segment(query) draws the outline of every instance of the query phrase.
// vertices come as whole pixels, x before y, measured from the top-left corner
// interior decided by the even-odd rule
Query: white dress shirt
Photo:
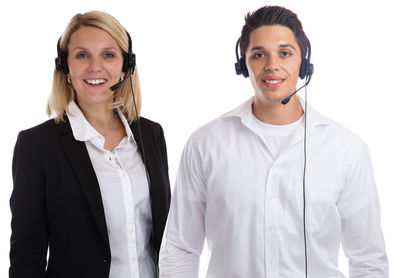
[[[195,131],[189,139],[183,151],[166,230],[164,235],[160,257],[160,278],[198,277],[199,258],[206,238],[211,254],[207,274],[207,278],[261,278],[304,278],[303,210],[302,187],[304,155],[303,150],[304,123],[295,128],[276,155],[272,155],[268,146],[259,131],[252,113],[252,98],[239,107]],[[357,137],[336,123],[320,115],[308,106],[307,125],[306,217],[308,260],[308,278],[345,278],[338,268],[338,254],[341,243],[349,262],[350,277],[377,278],[388,277],[387,260],[383,236],[381,231],[379,203],[367,146]]]
[[[151,209],[150,205],[148,183],[144,166],[131,130],[121,111],[117,110],[127,135],[112,152],[104,149],[105,138],[95,130],[85,118],[76,103],[72,100],[68,107],[72,116],[68,116],[75,140],[84,141],[99,183],[103,204],[106,221],[111,252],[110,278],[153,278],[155,274],[154,260],[150,243],[152,224]]]

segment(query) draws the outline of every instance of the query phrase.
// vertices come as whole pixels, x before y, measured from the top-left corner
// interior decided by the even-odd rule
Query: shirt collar
[[[253,96],[235,109],[223,115],[222,118],[231,118],[235,117],[240,118],[243,124],[247,126],[250,126],[254,120],[252,112],[252,107],[254,96]],[[319,113],[309,104],[307,104],[307,123],[311,131],[321,125],[330,125],[335,123],[333,121],[323,116]],[[305,105],[305,101],[301,97],[297,96],[304,110]]]
[[[132,141],[135,142],[135,140],[132,131],[128,122],[127,121],[125,116],[119,108],[116,109],[116,110],[124,126],[128,139],[128,141]]]
[[[72,132],[75,139],[82,142],[89,141],[95,138],[100,138],[104,140],[104,137],[88,122],[80,109],[73,99],[68,105],[68,112],[69,110],[68,118],[71,125]],[[120,109],[116,107],[116,110],[125,128],[126,133],[128,137],[128,141],[134,141],[133,135],[129,125],[125,117]]]

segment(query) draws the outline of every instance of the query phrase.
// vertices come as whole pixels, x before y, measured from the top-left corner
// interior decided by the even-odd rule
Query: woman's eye
[[[86,58],[89,56],[85,53],[79,53],[79,55],[78,53],[76,57],[79,58]]]
[[[114,54],[112,53],[106,53],[105,52],[104,57],[109,58],[113,58],[114,56]]]

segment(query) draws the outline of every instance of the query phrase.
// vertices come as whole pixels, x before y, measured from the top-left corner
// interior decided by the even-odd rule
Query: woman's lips
[[[99,85],[103,84],[107,82],[107,80],[102,78],[96,78],[94,79],[84,79],[85,82],[90,85]]]

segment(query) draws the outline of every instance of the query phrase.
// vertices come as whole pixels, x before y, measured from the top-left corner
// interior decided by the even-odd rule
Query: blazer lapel
[[[157,133],[156,126],[149,123],[147,119],[141,117],[140,123],[143,142],[141,140],[137,121],[133,122],[130,126],[136,142],[138,146],[138,150],[143,160],[143,151],[142,147],[144,147],[145,157],[145,164],[150,182],[150,193],[153,227],[152,242],[155,252],[156,261],[158,261],[158,252],[161,242],[169,207],[170,197],[171,193],[169,187],[168,168],[164,169],[162,160],[167,156],[166,152],[162,152],[161,147],[157,143],[161,145],[162,135]],[[166,164],[165,167],[169,167]]]
[[[99,184],[84,142],[81,142],[74,139],[71,127],[67,117],[65,117],[66,122],[57,125],[60,132],[61,143],[65,151],[65,153],[70,162],[72,168],[85,194],[101,235],[106,245],[110,248],[104,211]]]
[[[131,129],[135,140],[137,145],[138,145],[138,150],[142,158],[142,161],[149,159],[146,157],[144,160],[143,153],[143,149],[142,142],[140,137],[139,130],[138,126],[137,121],[134,121],[130,126]],[[148,169],[148,164],[146,160],[146,164],[145,166],[148,172],[151,169]],[[143,134],[142,132],[142,136],[143,138]]]

